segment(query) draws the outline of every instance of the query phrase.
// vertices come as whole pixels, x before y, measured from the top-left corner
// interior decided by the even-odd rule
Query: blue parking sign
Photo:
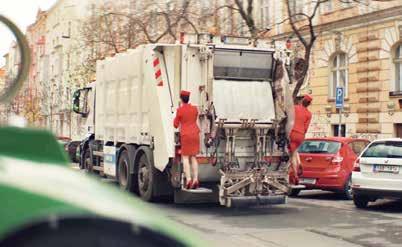
[[[337,87],[336,90],[336,108],[338,109],[342,109],[344,105],[344,88],[342,87]]]

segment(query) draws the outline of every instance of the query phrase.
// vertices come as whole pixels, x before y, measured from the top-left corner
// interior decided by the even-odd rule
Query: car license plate
[[[314,184],[316,183],[316,179],[306,178],[300,178],[299,183],[300,184]]]
[[[399,173],[399,166],[383,165],[374,165],[373,171],[375,172],[392,173]]]

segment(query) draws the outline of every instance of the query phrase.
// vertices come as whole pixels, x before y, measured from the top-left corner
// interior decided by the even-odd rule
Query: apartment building
[[[343,3],[337,0],[332,0],[321,5],[314,20],[314,28],[319,36],[314,46],[307,83],[303,88],[302,93],[311,93],[315,98],[311,109],[313,113],[313,120],[309,131],[311,136],[324,136],[337,135],[363,137],[372,139],[397,136],[402,137],[402,17],[402,2],[398,0],[385,2],[369,1],[359,1],[359,3]],[[290,40],[297,44],[296,38],[287,22],[279,23],[272,20],[273,28],[270,39],[279,40]],[[291,8],[294,12],[311,13],[315,1],[290,0]],[[335,106],[335,89],[340,86],[345,88],[345,106],[340,115]],[[282,1],[282,16],[287,16],[286,1]],[[269,1],[276,4],[281,1]]]

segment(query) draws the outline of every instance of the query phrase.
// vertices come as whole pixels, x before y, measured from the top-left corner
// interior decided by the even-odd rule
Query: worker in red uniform
[[[313,99],[310,95],[305,95],[302,100],[300,104],[295,105],[294,109],[295,113],[295,117],[294,124],[293,128],[290,133],[290,141],[289,150],[291,154],[292,162],[292,168],[297,180],[299,173],[298,167],[300,163],[300,160],[298,156],[297,150],[304,140],[310,124],[312,117],[312,113],[308,109]]]
[[[190,92],[186,91],[180,91],[181,106],[177,110],[176,116],[174,120],[174,128],[180,128],[181,154],[182,155],[183,167],[186,180],[186,189],[195,189],[199,187],[198,172],[198,164],[196,156],[199,152],[200,148],[200,139],[199,134],[200,130],[197,124],[198,114],[197,107],[193,106],[188,103],[190,98]],[[190,161],[191,163],[192,172],[190,172]]]

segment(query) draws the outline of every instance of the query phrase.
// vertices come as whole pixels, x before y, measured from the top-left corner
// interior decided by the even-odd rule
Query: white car
[[[363,208],[367,207],[368,203],[383,198],[395,198],[402,199],[402,139],[398,138],[391,139],[377,140],[369,144],[361,154],[355,163],[352,174],[352,187],[354,204],[359,208]]]

